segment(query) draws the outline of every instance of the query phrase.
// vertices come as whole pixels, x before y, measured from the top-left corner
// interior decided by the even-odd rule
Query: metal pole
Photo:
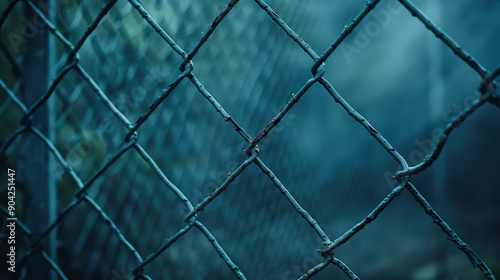
[[[54,166],[53,157],[44,145],[33,134],[28,134],[21,152],[24,172],[25,190],[25,220],[27,225],[34,234],[38,233],[47,228],[48,224],[55,219],[57,203],[57,191],[55,179],[51,170]],[[53,37],[46,28],[45,24],[37,14],[31,9],[26,6],[23,23],[23,35],[27,40],[24,50],[23,71],[24,86],[23,97],[25,104],[31,106],[42,96],[46,93],[54,76],[55,54],[55,43]],[[31,125],[39,129],[51,140],[55,139],[54,125],[55,121],[55,108],[54,97],[51,97],[46,104],[39,109],[32,117]],[[56,274],[38,257],[34,257],[27,264],[26,279],[57,279]],[[55,0],[41,0],[36,2],[37,6],[48,17],[51,22],[55,22]],[[52,259],[56,260],[56,234],[54,230],[42,244],[42,248]]]

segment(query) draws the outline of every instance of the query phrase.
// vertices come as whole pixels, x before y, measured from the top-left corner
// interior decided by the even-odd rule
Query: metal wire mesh
[[[263,1],[198,2],[186,1],[179,3],[160,1],[141,4],[137,0],[78,3],[57,2],[57,16],[51,20],[47,8],[29,0],[11,1],[5,5],[0,22],[2,29],[1,48],[7,70],[0,78],[3,104],[0,113],[3,120],[0,152],[7,167],[24,161],[21,149],[27,135],[33,136],[54,159],[48,170],[57,180],[57,216],[40,230],[34,231],[20,219],[18,223],[27,241],[22,248],[17,270],[27,269],[29,260],[44,261],[61,278],[100,279],[198,278],[202,275],[221,275],[245,280],[245,273],[228,254],[237,246],[249,248],[260,242],[274,242],[293,230],[299,236],[315,233],[321,241],[321,259],[297,279],[309,279],[332,265],[351,279],[360,279],[334,251],[360,232],[405,191],[412,195],[417,203],[443,232],[487,279],[496,279],[490,269],[435,211],[410,180],[412,176],[428,169],[438,158],[452,132],[471,115],[488,103],[500,106],[495,80],[500,74],[500,66],[491,72],[463,49],[408,0],[399,0],[401,5],[464,63],[481,77],[476,98],[444,127],[430,153],[418,163],[411,164],[359,113],[342,96],[325,77],[328,60],[381,1],[369,1],[321,55],[299,36],[311,28],[306,16],[318,11],[305,4],[297,4],[297,9],[286,9],[288,3],[278,2],[271,6]],[[302,190],[288,187],[278,178],[287,171],[278,167],[280,160],[265,160],[266,153],[289,158],[299,155],[286,150],[262,150],[272,137],[274,147],[283,145],[301,133],[288,126],[289,136],[273,134],[280,126],[302,117],[291,111],[300,99],[305,97],[312,87],[320,87],[388,153],[401,168],[393,174],[394,187],[366,217],[335,239],[299,204]],[[26,33],[27,21],[20,16],[26,9],[34,14],[40,25],[34,28],[48,30],[56,42],[54,49],[56,75],[36,102],[28,102],[19,96],[26,87],[26,53],[22,52],[23,39],[9,37],[16,29]],[[35,124],[50,99],[55,105],[55,135],[50,135]],[[253,229],[241,229],[241,217],[250,214],[252,207],[262,209],[253,224],[268,228],[265,236]],[[311,229],[293,229],[293,222],[280,222],[283,216],[266,216],[266,212],[285,214],[294,211]],[[200,259],[212,258],[216,253],[227,269],[199,266]],[[55,254],[48,249],[47,238],[56,232],[62,249]],[[302,24],[294,30],[275,12],[279,8],[281,17],[303,19]],[[310,67],[308,77],[297,71],[282,71],[299,65]],[[275,186],[259,190],[240,187],[252,179],[256,185]],[[261,263],[259,269],[276,269],[271,263]],[[205,73],[217,72],[225,76],[215,79]],[[231,228],[232,236],[225,236],[219,231]],[[276,274],[288,279],[283,269]],[[22,212],[17,215],[22,218],[30,214]],[[258,258],[258,252],[245,252]],[[30,170],[24,170],[24,176],[30,176]],[[229,238],[237,242],[224,244]],[[278,40],[285,34],[289,39]]]

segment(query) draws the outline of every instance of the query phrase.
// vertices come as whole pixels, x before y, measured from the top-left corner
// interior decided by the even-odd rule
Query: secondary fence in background
[[[279,84],[290,79],[263,68],[257,76],[248,75],[242,78],[277,80],[276,86],[268,91],[295,92],[278,109],[256,103],[253,115],[234,117],[208,89],[195,74],[198,67],[217,67],[216,62],[196,60],[223,21],[235,21],[232,28],[248,28],[247,23],[238,22],[242,15],[230,16],[238,11],[238,1],[230,1],[227,5],[199,3],[164,7],[144,6],[136,0],[123,1],[111,0],[94,7],[95,3],[75,4],[25,0],[8,2],[0,20],[2,34],[1,49],[9,72],[1,72],[0,83],[3,94],[0,115],[3,120],[0,154],[9,168],[19,169],[23,177],[17,191],[23,199],[17,201],[17,225],[24,233],[17,236],[19,251],[15,276],[29,278],[35,267],[38,273],[48,266],[53,272],[44,271],[44,278],[55,272],[59,278],[68,279],[66,268],[85,265],[70,263],[80,252],[92,268],[99,267],[99,258],[116,259],[115,265],[134,263],[130,271],[113,270],[116,266],[104,268],[116,278],[150,279],[153,265],[190,231],[198,231],[210,244],[237,279],[245,279],[245,274],[227,254],[223,244],[201,220],[203,210],[223,199],[222,194],[242,177],[250,165],[258,168],[276,188],[290,205],[320,239],[322,260],[298,279],[308,279],[330,266],[335,266],[351,280],[359,277],[334,252],[371,222],[406,189],[432,220],[484,275],[485,279],[496,279],[490,269],[436,212],[410,181],[412,175],[425,171],[439,156],[451,133],[473,113],[488,102],[500,107],[495,80],[500,74],[500,68],[489,71],[436,26],[411,1],[398,1],[459,58],[482,78],[478,86],[479,96],[449,122],[443,130],[435,147],[421,162],[413,166],[360,114],[344,100],[324,76],[329,58],[352,32],[381,1],[368,1],[365,6],[320,56],[264,1],[254,0],[261,13],[269,17],[289,38],[289,45],[297,45],[310,59],[311,75],[305,84],[289,89]],[[319,85],[357,122],[387,151],[402,168],[395,172],[396,187],[365,218],[339,237],[333,239],[300,204],[260,155],[259,144],[264,143],[287,117],[294,106],[314,85]],[[228,162],[231,171],[212,188],[194,200],[168,176],[170,165],[159,163],[149,148],[152,144],[193,152],[179,143],[191,140],[202,152],[206,143],[197,141],[194,131],[187,140],[184,132],[162,134],[156,138],[162,128],[155,125],[159,117],[176,121],[177,112],[203,103],[211,105],[212,115],[190,115],[186,121],[186,131],[203,130],[208,134],[213,127],[226,126],[245,142],[245,146],[222,142],[219,147],[230,144],[230,153],[244,151],[240,162]],[[173,15],[176,9],[199,9],[198,14],[215,13],[215,18],[192,49],[184,50],[178,42],[185,38],[171,36],[157,21],[158,10],[171,14],[164,23],[187,37],[198,30],[184,30],[183,20],[202,21],[198,18],[180,18]],[[224,49],[224,42],[219,42],[222,46],[208,51],[227,55],[226,59],[241,59],[238,48]],[[57,250],[58,237],[69,234],[65,242],[74,245],[73,254],[66,256]],[[92,233],[106,236],[99,244],[97,252],[87,252],[85,248]],[[127,226],[113,218],[119,211],[142,216],[142,220],[131,220]],[[265,125],[250,133],[248,121],[240,117],[259,118]],[[81,219],[83,204],[95,213],[89,215],[81,228],[72,224]],[[163,212],[151,220],[141,213],[146,211],[145,203]],[[194,255],[175,251],[172,255],[196,266]],[[156,70],[150,60],[161,60],[178,67],[175,71],[167,67]],[[219,154],[200,153],[198,160],[207,165]],[[154,225],[160,233],[133,231],[146,224]],[[285,67],[278,45],[273,68]],[[89,51],[96,52],[92,58],[103,62],[95,69],[87,69],[94,65],[87,61]],[[166,188],[175,195],[169,198],[159,197],[156,187]],[[171,212],[180,210],[175,223],[161,221]],[[191,119],[207,118],[206,128],[194,127]],[[129,185],[155,185],[154,189],[145,188],[135,193]],[[140,66],[125,69],[120,66],[127,58]],[[194,95],[185,94],[187,90],[195,91],[205,99],[196,101]],[[191,158],[176,158],[173,163],[182,166]],[[175,267],[166,267],[161,277],[168,277]],[[138,200],[132,205],[119,205],[120,200],[129,200]],[[128,180],[105,176],[111,172]],[[157,176],[156,183],[147,183],[151,175]],[[251,88],[238,88],[233,95],[245,90],[252,92]],[[133,179],[125,173],[139,170]],[[228,65],[227,74],[239,73]],[[129,53],[131,57],[118,57],[116,53]],[[158,97],[153,94],[167,82]],[[142,241],[141,234],[148,234],[148,242]],[[136,29],[127,29],[127,25],[141,25]],[[55,232],[65,223],[64,232]],[[263,50],[255,49],[256,58]],[[113,83],[105,83],[106,79],[114,79]],[[148,136],[146,144],[139,140]],[[112,40],[116,32],[120,39]],[[4,214],[9,215],[9,211],[3,207]],[[140,76],[151,79],[133,79]],[[128,192],[118,192],[122,187]]]

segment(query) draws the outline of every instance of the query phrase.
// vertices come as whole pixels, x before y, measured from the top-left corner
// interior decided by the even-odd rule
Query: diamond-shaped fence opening
[[[483,0],[471,3],[378,0],[345,2],[313,1],[304,3],[281,1],[115,1],[13,0],[0,4],[1,118],[0,147],[3,186],[1,249],[4,268],[0,274],[7,279],[482,279],[495,279],[499,265],[498,181],[499,97],[495,80],[500,76],[498,40],[500,2]]]

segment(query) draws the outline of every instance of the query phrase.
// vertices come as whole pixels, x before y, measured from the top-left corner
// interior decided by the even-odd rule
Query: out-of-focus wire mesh
[[[1,154],[4,165],[18,170],[18,205],[23,206],[23,178],[31,175],[22,165],[30,159],[22,156],[24,135],[33,134],[56,159],[47,169],[56,178],[58,219],[43,226],[48,230],[38,233],[18,235],[18,239],[29,240],[18,245],[20,270],[24,260],[43,257],[62,279],[119,279],[140,278],[167,279],[285,279],[333,277],[344,274],[350,279],[358,279],[355,273],[364,276],[363,267],[352,268],[342,255],[362,254],[361,247],[384,247],[372,243],[333,252],[352,237],[369,238],[360,231],[391,203],[396,204],[400,193],[409,193],[425,211],[444,232],[443,236],[455,243],[487,279],[495,279],[490,269],[437,215],[410,181],[411,176],[427,169],[438,156],[450,133],[481,106],[499,105],[495,82],[500,70],[489,71],[468,55],[409,1],[371,1],[346,4],[272,1],[268,5],[262,1],[143,1],[57,1],[55,23],[38,15],[39,29],[48,27],[55,38],[53,90],[38,98],[43,108],[49,98],[55,103],[54,139],[31,125],[30,119],[37,119],[37,109],[23,102],[27,52],[22,51],[28,19],[23,16],[26,10],[45,13],[38,3],[27,0],[2,3],[2,58]],[[467,74],[479,76],[475,98],[450,119],[434,145],[419,162],[412,162],[398,153],[368,121],[354,110],[330,84],[329,68],[336,76],[351,70],[335,68],[338,57],[330,61],[329,57],[341,53],[350,60],[366,48],[353,47],[349,39],[356,27],[371,32],[363,23],[370,13],[383,14],[377,8],[397,5],[430,34],[447,45],[446,51],[456,53],[453,59],[473,70]],[[313,30],[318,29],[317,17],[325,20],[324,25],[346,24],[337,32],[329,30],[312,37]],[[41,243],[53,232],[57,234],[56,255],[51,255]],[[394,158],[397,165],[378,159],[382,152],[373,152],[376,157],[367,157],[377,148]],[[368,106],[378,106],[378,95],[365,92]],[[398,272],[398,264],[387,263],[381,273]],[[334,19],[327,16],[329,10],[344,9]],[[17,211],[20,222],[31,213]],[[337,110],[337,115],[321,115],[326,110]],[[388,212],[406,208],[397,204]],[[317,158],[317,164],[310,164],[310,158]],[[327,145],[324,151],[319,150],[317,145]],[[378,175],[379,182],[369,182]],[[374,115],[378,123],[382,117]]]

